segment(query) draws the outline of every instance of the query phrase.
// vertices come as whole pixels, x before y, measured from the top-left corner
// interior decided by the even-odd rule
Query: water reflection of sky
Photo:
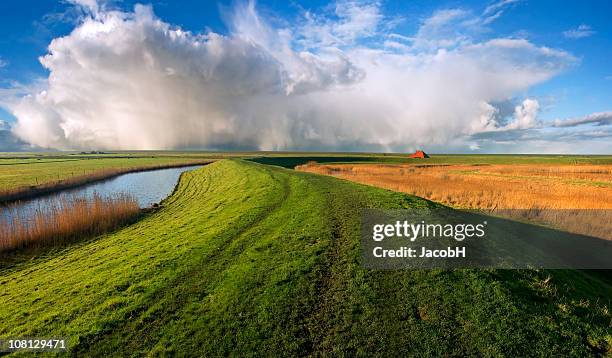
[[[113,198],[123,193],[130,195],[136,199],[141,208],[149,207],[155,203],[159,202],[171,194],[181,174],[186,171],[193,170],[200,166],[188,166],[190,167],[172,168],[124,174],[107,180],[72,189],[65,190],[41,197],[10,204],[9,207],[0,207],[0,224],[16,217],[26,221],[36,210],[48,210],[50,206],[65,200],[71,201],[75,198],[83,198],[92,199],[95,193],[105,198]]]

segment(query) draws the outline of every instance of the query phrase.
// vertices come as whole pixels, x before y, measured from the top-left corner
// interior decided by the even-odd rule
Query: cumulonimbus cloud
[[[164,149],[183,148],[284,149],[405,150],[428,144],[439,145],[450,143],[460,137],[502,126],[497,120],[490,104],[506,100],[559,73],[576,60],[566,52],[536,45],[524,39],[495,38],[478,41],[465,29],[461,31],[461,41],[448,41],[455,16],[437,16],[436,21],[422,21],[427,31],[420,31],[401,47],[387,48],[383,43],[389,39],[379,33],[386,20],[378,8],[356,2],[344,2],[335,7],[339,23],[308,15],[294,27],[274,27],[258,14],[253,2],[236,7],[229,34],[192,33],[158,19],[150,6],[136,5],[133,12],[107,10],[88,0],[88,13],[70,34],[53,40],[40,62],[50,71],[45,90],[24,97],[9,106],[17,121],[12,130],[22,140],[41,147],[65,149]],[[533,106],[522,112],[528,120],[518,124],[531,125]],[[369,41],[359,41],[365,35]]]

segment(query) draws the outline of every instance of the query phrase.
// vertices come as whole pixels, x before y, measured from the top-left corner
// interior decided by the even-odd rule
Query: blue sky
[[[291,73],[297,65],[271,42],[284,40],[283,34],[291,32],[288,42],[294,57],[306,51],[320,61],[317,68],[338,67],[330,52],[346,59],[360,76],[339,81],[336,74],[324,74],[338,82],[322,85],[321,79],[306,85],[312,98],[326,93],[341,96],[347,88],[377,77],[376,68],[367,69],[368,64],[360,64],[364,51],[384,51],[389,55],[399,50],[407,62],[416,59],[428,63],[424,56],[447,51],[462,52],[496,39],[520,40],[532,47],[526,54],[535,58],[539,65],[555,67],[546,73],[524,73],[519,75],[537,78],[512,86],[496,95],[466,98],[474,107],[481,102],[491,106],[496,123],[469,131],[470,121],[454,128],[455,132],[437,133],[422,127],[418,135],[428,137],[427,141],[419,141],[416,136],[394,137],[384,132],[372,139],[361,133],[347,133],[351,126],[337,125],[330,128],[324,126],[320,118],[304,119],[304,112],[316,117],[323,109],[308,106],[312,101],[287,100],[288,112],[264,113],[281,118],[286,133],[278,133],[273,129],[249,133],[225,130],[213,133],[203,128],[207,140],[199,141],[188,136],[177,138],[162,138],[162,148],[195,148],[230,149],[239,147],[235,143],[247,143],[246,148],[258,149],[401,150],[423,146],[442,151],[515,151],[523,142],[533,144],[534,152],[546,147],[545,142],[571,137],[573,133],[566,132],[545,138],[540,135],[557,129],[546,128],[553,121],[584,119],[589,123],[590,115],[612,111],[612,23],[610,19],[612,4],[608,1],[546,1],[512,0],[490,1],[340,1],[334,2],[260,1],[256,3],[200,1],[98,2],[92,11],[93,0],[72,1],[0,2],[0,120],[4,122],[0,127],[18,138],[11,145],[5,144],[5,150],[17,148],[14,143],[31,143],[38,147],[65,149],[97,147],[129,148],[108,123],[91,124],[92,130],[77,134],[89,140],[75,139],[73,127],[88,127],[91,123],[84,113],[109,113],[110,98],[107,107],[84,110],[77,121],[74,108],[63,109],[58,88],[66,88],[51,79],[54,71],[68,83],[73,80],[64,75],[76,69],[59,68],[58,49],[47,69],[38,58],[53,52],[48,48],[53,39],[68,37],[88,20],[104,22],[110,12],[121,13],[124,19],[134,14],[135,3],[148,4],[154,17],[173,29],[188,31],[194,36],[212,33],[229,38],[242,38],[255,43],[277,59],[290,78],[303,78],[304,74]],[[28,116],[50,117],[49,111],[54,112],[62,141],[39,139],[27,131]],[[586,129],[598,131],[591,152],[610,152],[610,119],[604,116],[603,120]],[[512,77],[512,66],[523,68],[531,59],[518,51],[504,56],[496,64],[477,63],[481,71],[507,61],[503,76]],[[408,115],[437,116],[428,109],[416,108],[413,112],[390,111],[381,121],[393,128],[409,128],[395,125]],[[354,22],[348,25],[366,27],[348,29],[355,32],[338,32],[342,22],[357,11],[364,16],[374,14],[376,23],[372,27]],[[250,107],[241,112],[233,112],[211,106],[199,110],[226,118],[238,118],[246,112],[258,111],[262,107]],[[50,98],[29,107],[15,104],[26,94],[36,95],[37,91],[48,91]],[[259,31],[248,16],[254,17],[276,35],[264,41],[251,36]],[[436,14],[448,21],[428,34],[425,45],[416,45],[424,36],[427,22],[437,18]],[[157,137],[153,134],[137,144],[134,149],[154,149]],[[489,141],[503,131],[506,138],[509,132],[515,132],[512,141]],[[168,118],[179,114],[172,103],[161,110]],[[296,111],[301,113],[298,125],[287,123]],[[318,36],[326,31],[338,38],[330,42]],[[448,137],[464,136],[464,142],[449,144]],[[92,138],[94,132],[109,132],[109,138]],[[584,130],[574,145],[584,147],[585,141]],[[454,76],[445,68],[431,75]],[[520,113],[529,113],[531,107],[534,111],[518,125]],[[192,123],[194,127],[213,126],[212,122]],[[202,93],[208,93],[210,85],[200,82]],[[379,63],[395,61],[394,57],[378,58]],[[524,136],[529,130],[538,132],[540,137]],[[384,77],[379,82],[368,83],[369,88],[384,84]],[[292,139],[285,141],[273,138],[285,134]],[[44,105],[44,115],[32,110]],[[465,116],[477,117],[474,111],[466,110]],[[572,150],[570,146],[559,146],[558,151]],[[548,58],[547,49],[559,52]],[[337,108],[340,118],[347,109]],[[469,104],[455,103],[462,109]],[[249,125],[259,119],[249,118]],[[21,129],[14,129],[21,119]],[[231,100],[226,96],[215,101]],[[403,65],[394,65],[399,72]],[[215,124],[226,129],[227,124]],[[139,129],[139,121],[132,128]],[[244,88],[251,84],[239,83]]]

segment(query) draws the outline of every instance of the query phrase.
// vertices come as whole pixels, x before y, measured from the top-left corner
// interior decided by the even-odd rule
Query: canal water
[[[176,168],[161,169],[123,174],[109,179],[88,184],[71,189],[67,189],[43,196],[8,204],[0,207],[0,225],[10,222],[16,218],[22,221],[26,221],[37,211],[43,212],[64,200],[70,201],[76,199],[92,199],[96,194],[103,198],[113,198],[122,194],[126,194],[136,199],[141,208],[149,207],[161,201],[170,195],[178,182],[180,175],[184,172],[196,169],[203,165],[196,165]]]

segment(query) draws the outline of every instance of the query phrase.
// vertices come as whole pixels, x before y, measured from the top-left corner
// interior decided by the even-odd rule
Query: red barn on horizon
[[[424,151],[418,150],[417,151],[409,156],[409,158],[421,158],[419,159],[429,158],[429,154],[428,156]]]

